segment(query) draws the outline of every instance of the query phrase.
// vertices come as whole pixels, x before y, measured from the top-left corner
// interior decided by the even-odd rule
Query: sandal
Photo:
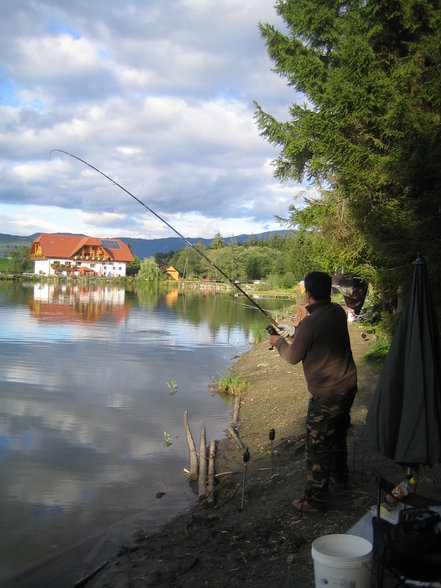
[[[299,499],[295,499],[292,504],[293,504],[294,508],[303,513],[311,514],[315,514],[320,512],[324,509],[320,509],[311,505],[305,497],[303,497]]]

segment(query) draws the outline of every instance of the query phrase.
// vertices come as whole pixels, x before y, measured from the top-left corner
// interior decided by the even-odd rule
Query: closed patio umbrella
[[[364,445],[402,465],[432,465],[441,462],[441,379],[439,329],[431,292],[427,267],[420,253],[414,263],[414,272],[412,286],[405,308],[402,313],[380,376],[366,419],[366,425],[360,439]]]

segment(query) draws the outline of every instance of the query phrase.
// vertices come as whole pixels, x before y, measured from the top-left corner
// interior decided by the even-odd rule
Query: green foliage
[[[129,276],[133,276],[138,274],[140,269],[141,263],[140,259],[135,255],[133,261],[127,264],[126,269],[126,275]]]
[[[309,254],[310,240],[294,231],[290,236],[270,238],[257,244],[250,240],[243,246],[234,241],[230,244],[207,248],[198,243],[198,247],[205,255],[232,280],[243,282],[266,279],[271,275],[288,276],[282,282],[288,287],[301,280],[311,268],[311,263]],[[190,279],[207,277],[224,281],[228,281],[226,277],[191,247],[187,247],[175,253],[171,261],[172,265],[178,269],[183,276]]]
[[[138,274],[138,278],[145,281],[154,282],[159,281],[164,278],[163,272],[162,272],[152,256],[151,258],[146,258],[141,262]]]
[[[377,341],[369,346],[368,350],[364,356],[365,362],[374,367],[380,372],[384,364],[385,359],[388,353],[390,346],[391,345],[384,341]]]
[[[12,235],[0,233],[0,258],[5,258],[9,256],[9,252],[13,249],[19,248],[21,246],[26,246],[29,252],[33,240],[33,236],[23,237],[25,236]]]
[[[260,324],[257,324],[252,326],[253,342],[256,344],[268,339],[268,334],[264,326]]]
[[[171,263],[180,273],[184,277],[190,279],[206,275],[206,273],[210,264],[198,253],[197,248],[206,255],[208,255],[208,249],[200,242],[191,247],[188,246],[176,252],[171,259]]]
[[[230,279],[244,281],[245,275],[239,260],[242,250],[246,250],[235,242],[231,244],[231,245],[208,251],[207,255]],[[207,262],[205,268],[205,276],[217,279],[224,279],[222,275],[212,265]]]
[[[303,94],[304,104],[296,102],[290,107],[290,121],[279,121],[256,104],[255,117],[262,135],[281,150],[275,164],[275,175],[281,179],[307,180],[319,190],[319,198],[307,200],[305,210],[292,207],[290,222],[310,235],[312,261],[328,271],[343,270],[371,280],[378,289],[395,292],[407,284],[410,275],[401,269],[411,264],[419,250],[428,255],[431,274],[439,280],[441,269],[438,252],[441,244],[440,220],[441,192],[441,95],[439,91],[441,8],[436,0],[382,0],[322,2],[318,0],[277,0],[276,9],[287,25],[287,34],[282,33],[269,24],[259,25],[275,70],[298,93]]]
[[[247,392],[251,386],[251,382],[243,376],[230,374],[222,375],[217,382],[215,390],[217,394],[224,395],[239,396]]]
[[[164,439],[164,446],[166,447],[170,447],[172,444],[172,438],[170,434],[168,432],[164,431],[163,433]]]
[[[167,385],[170,391],[170,395],[173,396],[177,393],[178,389],[178,385],[175,379],[172,379],[171,381],[167,383]]]
[[[320,263],[315,261],[313,253],[313,236],[310,231],[304,230],[300,231],[292,231],[292,236],[284,240],[285,268],[285,272],[293,275],[295,281],[298,282],[302,280],[308,272],[314,269],[323,269]]]
[[[212,249],[218,249],[222,248],[226,246],[226,244],[223,238],[220,233],[221,232],[217,232],[210,245],[211,250]]]
[[[294,287],[298,282],[300,280],[297,280],[292,272],[286,272],[282,277],[281,281],[281,285],[283,289],[290,289]]]
[[[175,250],[172,250],[168,252],[157,252],[155,255],[155,260],[158,266],[163,266],[167,267],[171,265],[171,261],[176,252]]]
[[[9,250],[8,255],[10,259],[9,270],[15,273],[31,272],[33,269],[33,265],[30,259],[29,254],[29,247],[26,245],[21,245],[16,248]]]

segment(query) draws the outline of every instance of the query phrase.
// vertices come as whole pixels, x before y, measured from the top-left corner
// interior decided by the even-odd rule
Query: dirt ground
[[[323,535],[347,532],[376,502],[376,476],[378,471],[392,481],[401,481],[403,470],[389,460],[365,451],[357,441],[379,374],[362,360],[373,334],[366,331],[367,337],[362,337],[362,327],[352,323],[350,329],[353,353],[358,369],[358,394],[352,412],[352,425],[349,437],[351,489],[340,494],[331,486],[328,510],[318,515],[301,515],[292,508],[292,500],[302,494],[304,479],[303,432],[308,395],[301,366],[291,366],[281,361],[276,351],[269,351],[267,342],[260,343],[238,358],[232,369],[234,373],[246,375],[254,386],[242,399],[237,426],[238,435],[250,454],[250,460],[244,463],[244,452],[235,439],[227,435],[218,445],[216,459],[217,484],[215,506],[199,503],[195,493],[195,506],[191,511],[173,520],[157,533],[148,535],[139,532],[130,546],[121,546],[114,560],[105,563],[100,571],[76,584],[95,588],[176,587],[207,587],[271,586],[301,588],[315,585],[311,545],[314,539]],[[439,472],[434,468],[421,472],[417,490],[429,496],[439,497]],[[276,431],[272,445],[268,435],[271,428]],[[373,570],[371,586],[375,586],[375,574]]]

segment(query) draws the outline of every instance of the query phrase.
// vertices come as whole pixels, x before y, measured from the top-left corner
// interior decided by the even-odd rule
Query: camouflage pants
[[[347,450],[346,437],[350,422],[350,411],[356,392],[356,388],[341,396],[329,398],[323,398],[311,397],[309,402],[306,420],[306,446],[305,450],[306,466],[306,481],[305,494],[309,503],[318,508],[324,508],[328,492],[328,485],[330,476],[337,484],[346,483],[348,479]]]

